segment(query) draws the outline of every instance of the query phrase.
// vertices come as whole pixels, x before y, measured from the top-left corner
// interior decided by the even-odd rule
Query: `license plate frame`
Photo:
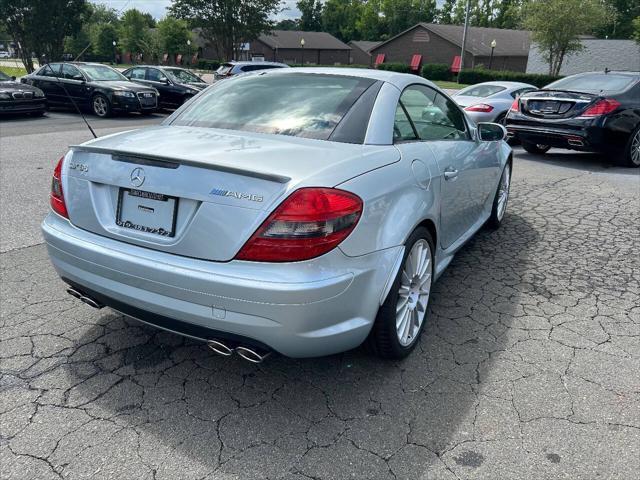
[[[147,233],[163,237],[169,237],[170,238],[175,236],[179,201],[178,197],[135,189],[119,187],[115,222],[119,227],[134,230],[143,233]],[[137,203],[137,209],[148,212],[150,208],[155,215],[155,208],[151,206],[140,205],[140,201],[146,200],[150,205],[163,206],[161,202],[166,202],[172,210],[165,221],[160,226],[151,226],[123,218],[124,208],[124,204],[128,197],[134,197],[140,199]],[[135,200],[130,200],[135,203]],[[167,217],[165,213],[164,217]]]

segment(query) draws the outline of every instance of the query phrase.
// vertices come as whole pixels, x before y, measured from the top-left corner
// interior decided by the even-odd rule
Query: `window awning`
[[[374,64],[375,68],[376,67],[381,64],[384,63],[385,59],[385,54],[384,54],[380,53],[382,54],[377,54]]]
[[[459,73],[461,69],[461,56],[456,55],[453,60],[451,67],[451,72],[454,73]]]
[[[422,60],[422,55],[416,54],[415,53],[412,57],[410,65],[410,70],[414,71],[418,71]]]

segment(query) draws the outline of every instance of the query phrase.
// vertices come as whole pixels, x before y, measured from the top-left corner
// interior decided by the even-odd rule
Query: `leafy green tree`
[[[358,20],[361,16],[361,12],[363,8],[363,4],[361,0],[327,0],[324,5],[322,15],[322,22],[323,30],[335,36],[345,42],[361,39],[356,25]]]
[[[444,24],[450,24],[454,23],[454,12],[456,5],[456,0],[444,0],[442,7],[438,10],[438,22]]]
[[[202,35],[216,50],[220,59],[232,59],[237,57],[241,44],[256,38],[262,33],[272,29],[274,23],[269,19],[281,10],[280,5],[280,0],[174,0],[169,10],[172,15],[187,21],[192,28],[197,27],[201,28]]]
[[[420,22],[430,23],[434,21],[437,13],[436,0],[383,0],[382,9],[388,31],[391,36],[395,35]]]
[[[168,15],[157,23],[158,37],[159,45],[163,52],[168,53],[171,58],[180,53],[184,54],[188,52],[187,42],[192,37],[186,21]]]
[[[503,0],[497,3],[499,4],[495,13],[495,18],[493,24],[496,28],[509,29],[518,29],[522,20],[522,12],[523,0]]]
[[[124,51],[134,54],[142,53],[148,45],[149,39],[149,31],[148,20],[143,13],[136,9],[128,9],[122,16],[120,22],[119,34],[120,40],[117,45]]]
[[[386,21],[382,9],[382,0],[368,0],[363,6],[356,24],[356,28],[359,33],[360,39],[365,40],[376,41],[381,40],[388,36],[388,32],[386,26]]]
[[[301,30],[308,31],[321,31],[322,27],[322,4],[320,0],[300,0],[295,4],[301,13],[301,17],[299,23]]]
[[[636,40],[636,42],[640,43],[640,16],[638,16],[632,21],[633,31],[632,38]]]
[[[114,51],[113,40],[118,43],[118,26],[110,21],[109,23],[98,23],[90,26],[90,35],[92,48],[92,52],[96,58],[102,61],[114,59]]]
[[[39,59],[43,56],[48,60],[55,60],[60,59],[64,51],[65,38],[80,28],[81,18],[87,7],[87,0],[0,0],[0,22],[13,39],[19,43],[19,54],[28,73],[34,70],[32,54],[35,54]]]
[[[602,0],[608,6],[612,13],[608,21],[595,31],[596,35],[602,38],[623,39],[629,39],[633,38],[634,27],[633,23],[634,19],[640,16],[640,0]]]
[[[544,59],[548,62],[550,75],[559,75],[565,57],[570,54],[582,50],[583,46],[579,39],[579,35],[591,33],[610,19],[610,11],[598,0],[531,0],[524,6],[523,17],[524,27],[532,32],[532,39],[539,47]]]
[[[291,31],[294,30],[298,30],[300,29],[299,20],[297,19],[283,19],[275,24],[273,27],[274,30],[287,30]]]

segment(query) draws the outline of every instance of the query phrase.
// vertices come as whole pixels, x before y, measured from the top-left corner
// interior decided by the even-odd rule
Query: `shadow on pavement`
[[[417,478],[429,471],[441,478],[454,478],[442,455],[467,440],[491,439],[501,427],[494,422],[487,423],[483,411],[494,411],[507,403],[509,383],[501,376],[505,367],[495,364],[495,355],[519,340],[517,329],[510,329],[516,317],[524,315],[518,300],[526,282],[524,273],[536,247],[539,235],[523,216],[510,213],[499,231],[483,230],[461,250],[434,288],[429,321],[416,351],[401,363],[376,359],[359,350],[324,358],[298,360],[275,356],[257,366],[236,358],[217,357],[201,344],[142,326],[114,313],[105,313],[88,328],[66,367],[72,389],[67,398],[68,406],[81,406],[94,416],[136,431],[139,459],[151,469],[180,476],[185,464],[205,475],[213,470],[249,478],[300,473],[313,478],[392,478]],[[471,450],[453,459],[461,466],[480,466],[483,456]]]
[[[517,152],[518,158],[568,168],[584,171],[595,172],[619,173],[620,174],[637,175],[640,170],[636,168],[623,167],[616,164],[612,154],[596,153],[589,153],[557,149],[553,149],[543,155],[538,155],[530,154],[521,149]]]

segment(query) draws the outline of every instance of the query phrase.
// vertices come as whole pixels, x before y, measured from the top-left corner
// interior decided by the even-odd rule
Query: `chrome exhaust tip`
[[[231,356],[234,350],[228,346],[221,342],[217,340],[209,340],[206,345],[214,352],[219,355],[224,356]]]
[[[75,289],[76,288],[69,287],[66,291],[68,294],[88,305],[97,309],[101,309],[105,306],[100,303],[92,298]]]
[[[249,347],[239,346],[235,350],[238,355],[244,359],[252,363],[260,363],[266,359],[271,353],[270,351],[263,351]]]
[[[83,295],[78,291],[73,288],[70,287],[66,289],[66,292],[70,295],[78,299],[81,299]]]
[[[580,139],[576,139],[572,138],[570,139],[568,139],[568,144],[571,146],[582,147],[584,146],[584,142]]]

